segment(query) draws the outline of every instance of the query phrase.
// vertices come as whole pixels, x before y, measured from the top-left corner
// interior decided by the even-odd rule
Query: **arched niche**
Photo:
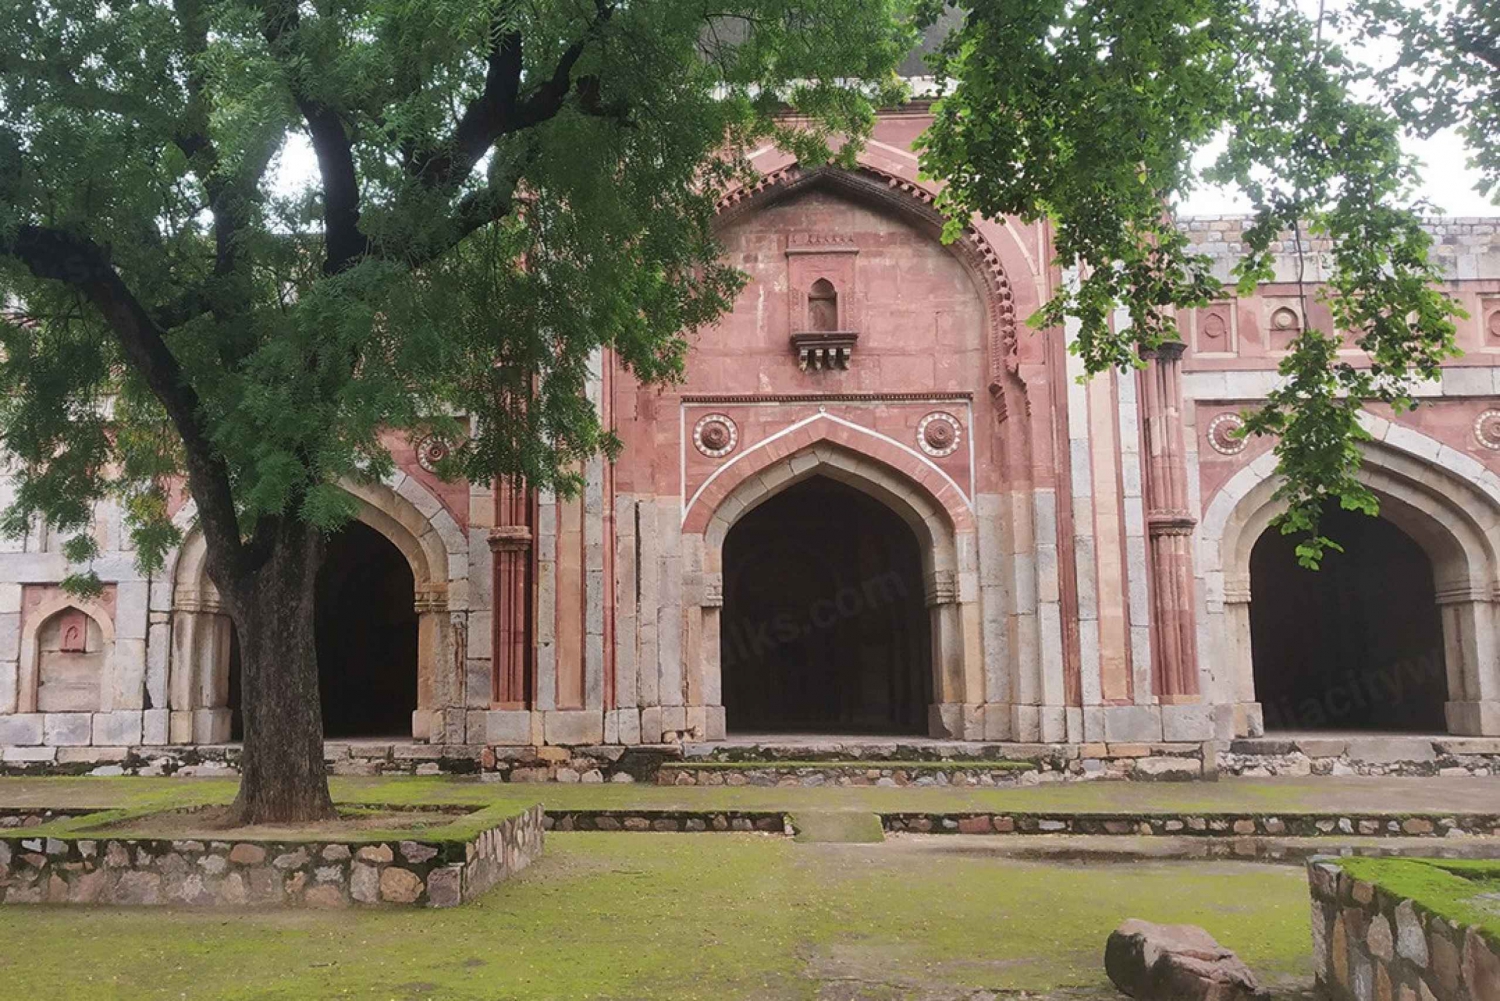
[[[19,712],[107,712],[114,708],[114,624],[108,610],[95,602],[58,595],[29,610],[20,640]]]

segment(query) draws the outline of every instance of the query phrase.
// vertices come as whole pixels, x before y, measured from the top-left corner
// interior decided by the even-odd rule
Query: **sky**
[[[1476,189],[1478,174],[1467,166],[1468,152],[1457,134],[1449,130],[1424,141],[1407,138],[1406,146],[1422,163],[1423,182],[1418,192],[1419,196],[1436,207],[1437,214],[1445,216],[1500,216],[1500,206],[1482,196]],[[1250,204],[1239,190],[1204,187],[1195,192],[1181,206],[1179,215],[1248,214]],[[1205,162],[1211,157],[1205,156],[1200,162]]]
[[[1478,174],[1466,166],[1468,155],[1463,142],[1450,130],[1425,141],[1408,140],[1408,147],[1423,163],[1423,184],[1418,194],[1438,208],[1438,214],[1448,216],[1500,216],[1500,206],[1486,199],[1475,188]],[[310,145],[303,136],[293,134],[282,154],[274,184],[279,193],[288,194],[314,180],[316,166]],[[1248,214],[1250,204],[1237,189],[1203,187],[1193,193],[1179,208],[1182,215]]]

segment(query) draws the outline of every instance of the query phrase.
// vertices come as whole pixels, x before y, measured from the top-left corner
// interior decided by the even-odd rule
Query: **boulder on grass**
[[[1133,919],[1124,923],[1109,936],[1105,958],[1106,972],[1117,988],[1137,1001],[1256,1001],[1263,997],[1252,972],[1232,951],[1218,944],[1204,929],[1187,925],[1161,925]]]

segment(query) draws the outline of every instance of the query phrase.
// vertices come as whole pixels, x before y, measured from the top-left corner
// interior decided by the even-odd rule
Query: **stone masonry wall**
[[[106,838],[0,837],[0,903],[159,905],[225,908],[278,906],[327,909],[385,905],[451,907],[473,899],[539,857],[543,844],[543,812],[539,805],[488,829],[463,846],[407,841],[364,843],[335,842],[268,842]]]
[[[1309,865],[1315,962],[1319,987],[1331,1001],[1494,1001],[1500,997],[1500,950],[1474,927],[1460,927],[1424,911],[1415,903],[1351,876],[1326,858],[1312,860]]]

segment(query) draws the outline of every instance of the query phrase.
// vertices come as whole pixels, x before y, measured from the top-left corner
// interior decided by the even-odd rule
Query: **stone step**
[[[1028,761],[931,760],[927,761],[871,760],[864,761],[743,759],[732,761],[688,761],[662,763],[656,774],[658,784],[672,786],[906,786],[919,785],[1002,786],[1019,784],[1023,775],[1036,773],[1036,766]]]

